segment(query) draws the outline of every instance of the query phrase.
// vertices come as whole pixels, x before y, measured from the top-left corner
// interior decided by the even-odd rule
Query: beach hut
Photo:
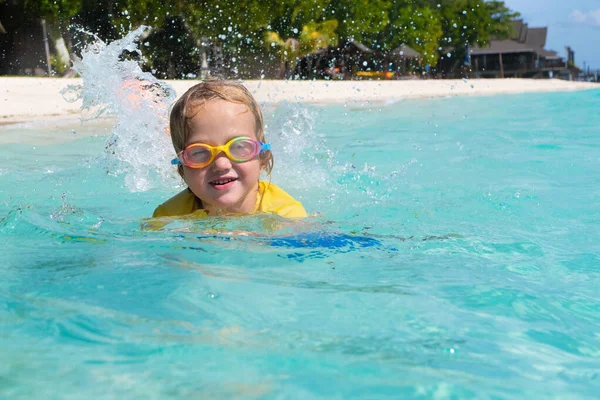
[[[513,33],[510,38],[502,40],[492,39],[486,47],[474,46],[471,52],[472,70],[476,77],[490,77],[494,78],[515,77],[532,77],[536,78],[558,76],[570,78],[578,73],[578,69],[574,64],[574,58],[572,62],[566,61],[554,51],[545,49],[548,27],[531,28],[520,19],[513,22]]]
[[[375,51],[362,43],[355,40],[349,40],[341,50],[343,67],[343,73],[344,79],[351,79],[355,76],[360,77],[361,73],[368,72],[367,70],[373,70],[377,61],[375,57]]]
[[[371,66],[378,63],[376,56],[376,52],[358,41],[351,40],[342,47],[330,48],[322,49],[318,51],[302,57],[296,65],[291,75],[293,78],[304,79],[322,78],[329,79],[350,79],[365,70],[372,70]]]
[[[404,44],[400,45],[392,50],[386,55],[385,60],[388,66],[393,66],[397,76],[405,76],[407,73],[407,67],[409,63],[416,63],[420,65],[422,60],[422,56],[419,52],[412,48]]]

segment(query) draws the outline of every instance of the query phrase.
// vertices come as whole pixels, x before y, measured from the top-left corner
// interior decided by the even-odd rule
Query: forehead
[[[197,106],[193,111],[195,113],[191,119],[189,137],[187,141],[187,145],[198,142],[221,144],[236,136],[248,136],[256,139],[256,134],[255,117],[252,112],[245,104],[226,101],[221,99],[214,99]]]

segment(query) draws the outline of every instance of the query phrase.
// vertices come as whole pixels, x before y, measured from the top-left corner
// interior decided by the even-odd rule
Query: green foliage
[[[181,79],[185,78],[188,73],[197,71],[199,68],[200,60],[195,41],[188,33],[180,17],[174,17],[167,20],[161,28],[156,30],[147,38],[145,42],[150,50],[146,53],[146,57],[149,61],[149,67],[155,71],[155,75],[160,78]]]
[[[437,9],[433,9],[427,5],[423,6],[418,6],[399,4],[391,8],[390,12],[391,22],[385,29],[381,40],[385,45],[385,49],[392,49],[402,44],[408,45],[421,53],[426,64],[431,65],[435,65],[438,59],[438,51],[439,41],[443,34],[441,16]]]
[[[491,34],[500,39],[506,39],[511,36],[513,27],[511,21],[521,16],[520,13],[512,11],[505,5],[504,1],[495,1],[488,1],[485,3],[488,13],[491,17],[492,22],[491,27]],[[489,37],[486,43],[489,41]]]
[[[59,75],[62,75],[68,70],[69,66],[62,61],[58,55],[52,55],[50,59],[50,63],[53,71]]]
[[[184,71],[197,73],[199,52],[203,42],[222,46],[226,59],[244,60],[258,65],[273,58],[292,65],[297,58],[326,46],[344,45],[352,38],[384,53],[404,43],[423,54],[425,63],[435,65],[441,53],[451,52],[456,60],[462,59],[468,45],[486,45],[492,37],[505,38],[511,34],[511,20],[520,15],[507,8],[503,1],[493,0],[294,0],[146,0],[22,0],[25,13],[35,18],[44,18],[65,31],[68,23],[74,21],[105,39],[113,39],[144,23],[155,28],[148,41],[150,47],[145,50],[151,61],[151,67],[161,71],[166,68],[174,72],[174,76],[181,76]]]
[[[273,0],[266,3],[271,3],[266,11],[269,15],[267,23],[268,29],[277,33],[283,37],[293,37],[297,38],[303,26],[311,22],[321,22],[326,20],[326,11],[332,2],[332,0]]]
[[[502,1],[485,2],[484,0],[441,0],[440,10],[442,18],[442,27],[445,37],[442,41],[441,46],[447,49],[452,49],[458,58],[462,57],[466,50],[466,46],[477,44],[481,46],[486,46],[494,35],[503,38],[508,37],[510,30],[510,21],[520,14],[511,12]]]
[[[57,21],[61,23],[68,23],[71,17],[75,16],[81,9],[83,0],[24,0],[24,10],[28,13],[32,14],[37,17],[45,18],[51,21]]]
[[[338,26],[338,20],[329,20],[322,22],[310,22],[303,26],[299,41],[300,53],[299,57],[330,47],[336,46],[338,42],[338,38],[336,34],[336,30]]]
[[[303,26],[298,39],[292,38],[282,38],[277,32],[271,31],[265,32],[264,39],[266,47],[277,47],[279,51],[282,64],[282,75],[285,75],[286,70],[292,69],[299,60],[306,55],[314,53],[322,49],[335,46],[338,42],[338,38],[335,32],[338,25],[337,19],[320,22],[310,22]]]
[[[177,17],[181,18],[189,32],[197,38],[205,37],[212,40],[234,41],[242,36],[252,35],[257,30],[264,29],[269,21],[268,5],[258,0],[249,0],[241,2],[234,0],[207,0],[194,2],[176,1],[164,7],[160,15],[149,14],[151,18],[146,17],[147,13],[136,11],[132,16],[133,20],[155,26],[163,18],[166,11],[170,17]],[[140,0],[127,0],[132,3]],[[153,2],[153,0],[141,0],[147,2]],[[130,6],[125,10],[131,10]],[[154,9],[153,5],[148,9]]]
[[[337,34],[342,41],[346,41],[352,39],[372,45],[372,39],[387,26],[389,22],[388,11],[392,3],[388,0],[345,0],[341,1],[332,1],[328,11],[328,18],[333,19],[337,19],[339,23]]]

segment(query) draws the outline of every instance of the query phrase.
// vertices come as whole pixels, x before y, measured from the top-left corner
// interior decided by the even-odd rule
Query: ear
[[[186,178],[183,166],[181,165],[179,165],[178,168],[178,172],[185,184],[189,186],[187,181]]]

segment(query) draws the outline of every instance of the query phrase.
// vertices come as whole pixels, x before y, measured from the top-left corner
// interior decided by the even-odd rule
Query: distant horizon
[[[600,3],[596,0],[573,0],[567,3],[556,0],[504,0],[506,5],[513,10],[521,13],[521,19],[531,27],[548,27],[548,33],[546,49],[555,51],[565,59],[567,55],[565,47],[570,46],[575,53],[575,64],[582,69],[589,67],[593,71],[600,70],[600,17]]]

